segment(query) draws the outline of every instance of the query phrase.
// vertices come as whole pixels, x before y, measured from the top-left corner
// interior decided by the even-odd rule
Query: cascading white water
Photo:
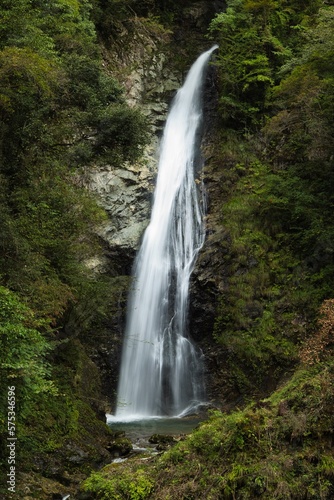
[[[150,224],[147,228],[135,264],[133,285],[129,300],[127,321],[121,366],[116,415],[117,419],[168,415],[175,416],[186,412],[204,399],[201,353],[187,336],[186,326],[188,305],[189,280],[197,254],[204,241],[202,215],[194,173],[196,153],[198,149],[197,134],[201,118],[201,91],[204,71],[211,54],[218,46],[214,46],[199,57],[190,70],[183,87],[177,93],[165,126],[161,147],[157,180]]]

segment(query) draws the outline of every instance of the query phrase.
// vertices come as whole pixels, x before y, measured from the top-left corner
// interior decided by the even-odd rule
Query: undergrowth
[[[201,499],[253,499],[259,497],[266,499],[331,499],[334,493],[334,457],[332,445],[334,424],[334,362],[330,360],[306,369],[302,365],[291,379],[269,398],[227,415],[214,410],[208,421],[202,424],[188,437],[148,465],[135,461],[105,467],[101,472],[95,473],[85,482],[83,489],[90,492],[98,499],[124,499],[194,500]]]

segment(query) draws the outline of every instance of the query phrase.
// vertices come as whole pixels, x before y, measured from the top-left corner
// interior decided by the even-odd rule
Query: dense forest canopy
[[[84,487],[98,498],[213,498],[267,498],[330,499],[334,493],[332,440],[333,436],[334,222],[334,5],[318,0],[227,0],[201,37],[202,45],[217,42],[220,47],[215,60],[218,106],[208,168],[214,172],[219,201],[212,207],[226,236],[219,241],[226,271],[211,339],[222,360],[222,393],[240,397],[243,405],[254,399],[256,403],[229,415],[216,412],[204,426],[157,461],[155,468],[129,464],[119,475],[110,469],[91,476]],[[110,68],[104,68],[103,50],[113,51],[115,41],[138,20],[156,36],[172,36],[182,23],[182,12],[195,2],[166,0],[51,0],[3,0],[0,7],[0,292],[1,438],[7,438],[7,386],[16,386],[18,434],[20,439],[19,465],[23,472],[33,470],[34,456],[47,457],[64,451],[64,444],[84,436],[107,433],[94,414],[93,394],[100,382],[83,346],[92,344],[102,332],[114,310],[121,277],[94,274],[85,263],[90,257],[102,254],[103,248],[95,229],[107,219],[96,198],[82,186],[82,175],[88,167],[107,164],[117,167],[140,158],[149,136],[149,126],[141,111],[126,104],[124,90]],[[80,378],[84,364],[90,367],[89,382]],[[6,473],[6,450],[2,449],[0,457]],[[42,473],[52,475],[46,464]],[[281,388],[269,396],[278,383]],[[91,454],[98,453],[91,442]]]

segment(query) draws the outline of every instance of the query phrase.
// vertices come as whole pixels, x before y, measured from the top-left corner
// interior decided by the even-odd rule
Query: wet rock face
[[[149,56],[147,60],[143,59],[142,66],[134,69],[126,78],[125,87],[127,90],[127,101],[130,106],[140,105],[142,111],[148,118],[151,124],[152,133],[160,133],[163,127],[167,114],[170,100],[182,83],[182,76],[174,73],[168,66],[167,56],[164,53],[157,50],[154,54]]]
[[[99,233],[103,240],[107,243],[109,248],[118,248],[122,250],[127,250],[131,253],[138,248],[140,239],[147,224],[149,219],[151,200],[151,186],[153,174],[147,168],[143,167],[141,171],[136,171],[133,167],[125,168],[117,168],[115,169],[108,165],[90,172],[89,188],[99,195],[100,202],[110,217],[105,225],[99,229]]]

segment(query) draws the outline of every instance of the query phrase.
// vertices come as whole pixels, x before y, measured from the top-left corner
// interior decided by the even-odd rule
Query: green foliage
[[[269,148],[269,154],[274,158],[271,191],[274,202],[264,207],[268,217],[277,216],[279,211],[284,230],[293,246],[308,262],[309,267],[313,272],[317,286],[323,286],[323,299],[330,293],[330,283],[332,279],[333,266],[332,257],[333,251],[331,243],[333,232],[331,208],[333,201],[332,185],[333,181],[333,169],[332,158],[333,152],[332,129],[333,73],[328,65],[323,63],[331,54],[331,38],[329,31],[321,52],[318,45],[319,33],[328,29],[329,25],[333,24],[333,8],[329,8],[325,11],[320,10],[317,25],[308,31],[308,38],[302,58],[292,72],[283,79],[273,96],[279,110],[265,127]]]
[[[274,49],[278,53],[277,47],[270,43],[270,37],[266,31],[264,32],[259,22],[254,21],[252,15],[245,7],[243,1],[235,0],[229,2],[226,12],[217,14],[210,25],[210,32],[220,46],[216,63],[219,69],[221,113],[224,121],[233,120],[236,124],[238,120],[244,123],[251,121],[257,121],[260,113],[264,112],[267,87],[273,83],[272,70],[270,66],[270,58],[274,58]],[[284,54],[283,46],[280,51]]]
[[[54,58],[54,42],[51,36],[42,29],[40,25],[41,16],[39,12],[32,8],[28,0],[19,0],[15,3],[7,1],[3,2],[0,12],[1,19],[0,28],[0,46],[3,50],[6,46],[13,47],[27,48],[43,57]]]
[[[108,161],[118,165],[123,161],[137,159],[147,139],[145,120],[139,112],[126,106],[120,87],[113,78],[102,71],[101,59],[98,55],[94,27],[89,18],[90,7],[87,1],[65,0],[50,3],[40,2],[21,2],[6,5],[1,11],[4,17],[3,37],[8,39],[0,54],[0,160],[0,171],[3,179],[2,202],[4,240],[0,257],[0,267],[4,284],[19,292],[26,302],[37,311],[40,317],[47,317],[53,323],[63,314],[70,302],[76,298],[79,282],[91,279],[81,263],[98,251],[97,239],[92,236],[92,231],[103,219],[103,211],[97,208],[95,201],[79,186],[73,168],[93,162]],[[48,57],[35,42],[33,29],[54,42],[48,44]],[[15,28],[15,23],[21,15],[23,20]],[[7,255],[13,256],[8,263]]]
[[[78,171],[90,165],[108,161],[117,166],[124,161],[138,158],[147,139],[147,125],[140,112],[126,105],[121,87],[114,77],[104,69],[94,24],[91,19],[91,3],[86,0],[59,0],[48,2],[37,0],[20,0],[13,2],[3,1],[0,8],[0,253],[0,298],[1,426],[4,422],[8,384],[16,385],[19,410],[20,467],[22,471],[31,469],[32,460],[57,449],[65,463],[68,458],[63,448],[70,439],[77,442],[105,432],[104,423],[98,424],[91,407],[96,408],[100,389],[96,367],[88,358],[80,341],[74,353],[71,342],[79,335],[83,342],[91,338],[93,325],[99,335],[104,334],[115,308],[116,285],[110,280],[101,280],[86,267],[87,259],[101,255],[101,246],[95,230],[107,217],[93,196],[83,188]],[[96,453],[92,444],[89,452],[95,461]],[[74,355],[69,364],[68,354]],[[83,423],[83,414],[88,420]]]
[[[122,476],[116,475],[113,479],[113,472],[117,470],[110,466],[106,466],[101,472],[93,473],[84,483],[83,490],[94,494],[98,498],[102,500],[107,500],[111,498],[117,500],[121,500],[126,498],[130,500],[144,500],[150,497],[153,487],[152,481],[146,477],[143,470],[139,469],[133,475],[131,471],[123,470]]]
[[[37,394],[45,392],[56,394],[54,385],[50,378],[50,367],[46,360],[46,356],[51,348],[46,340],[37,329],[39,325],[32,311],[21,302],[17,295],[5,288],[0,286],[0,335],[1,411],[0,418],[2,435],[4,431],[5,416],[7,412],[7,386],[15,386],[16,401],[20,401],[18,417],[23,417],[29,403]]]
[[[215,337],[223,347],[230,381],[241,394],[256,394],[279,377],[297,361],[296,354],[301,342],[314,332],[316,314],[321,302],[332,295],[333,269],[333,225],[332,221],[333,149],[332,133],[333,127],[332,71],[330,62],[326,62],[332,55],[333,8],[308,3],[302,11],[298,12],[299,3],[293,3],[289,7],[271,1],[257,2],[230,1],[226,12],[217,15],[211,24],[211,32],[221,38],[222,49],[218,63],[223,117],[225,126],[242,129],[247,124],[247,134],[238,134],[238,146],[229,131],[223,136],[224,145],[216,148],[219,161],[223,166],[221,184],[225,197],[222,209],[222,221],[230,239],[223,242],[229,276],[218,307],[215,329]],[[247,95],[248,84],[257,98],[260,94],[253,86],[260,75],[270,75],[259,116],[265,124],[261,138],[256,130],[259,124],[256,113],[246,118],[245,110],[253,101]],[[246,80],[241,80],[242,68],[250,68],[254,60],[261,71],[253,75],[248,70]],[[284,41],[284,50],[276,52],[280,40]],[[245,44],[244,38],[251,40],[250,47]],[[292,31],[290,23],[297,23]],[[264,111],[272,116],[264,117]]]
[[[21,303],[14,293],[0,286],[0,311],[3,347],[1,351],[2,359],[2,367],[9,370],[14,370],[14,373],[9,376],[16,378],[15,372],[19,374],[22,367],[23,373],[30,363],[34,361],[34,348],[38,357],[45,353],[47,344],[43,338],[35,329],[27,327],[27,324],[34,323],[33,313],[25,306]],[[20,342],[16,342],[16,336],[25,339]],[[22,354],[16,351],[17,348],[22,348]],[[26,367],[22,360],[26,360]],[[30,376],[35,373],[31,370]],[[19,355],[15,360],[15,354]],[[17,327],[17,333],[14,332]],[[32,352],[29,352],[31,348]]]
[[[300,25],[310,23],[312,16],[317,13],[320,2],[309,2],[301,12],[298,2],[288,5],[284,2],[276,2],[272,0],[256,0],[252,1],[236,0],[229,0],[225,12],[220,13],[212,20],[209,31],[211,37],[217,41],[220,47],[216,62],[219,71],[221,115],[225,125],[237,127],[263,124],[264,114],[269,111],[268,92],[277,80],[280,67],[291,58],[292,52],[301,41],[295,35]]]
[[[92,111],[111,104],[110,103],[122,101],[122,90],[117,82],[110,76],[101,72],[100,61],[93,59],[89,56],[75,53],[65,54],[62,60],[63,66],[66,72],[68,78],[64,92],[64,98],[68,104],[78,107],[79,109]]]
[[[16,106],[25,104],[33,99],[39,100],[50,96],[52,92],[52,84],[54,80],[54,73],[52,64],[46,59],[38,55],[28,48],[6,47],[0,54],[0,80],[2,93],[0,98],[4,111],[14,112]]]
[[[222,206],[222,219],[229,236],[228,246],[229,252],[224,261],[230,272],[225,291],[221,297],[217,312],[215,328],[215,337],[224,349],[224,354],[230,381],[238,391],[245,395],[257,394],[280,377],[296,360],[296,347],[305,333],[306,317],[311,318],[318,305],[314,287],[308,282],[309,276],[307,271],[283,238],[282,220],[278,217],[267,219],[259,215],[267,202],[271,204],[271,190],[273,178],[269,167],[257,160],[251,161],[251,152],[248,152],[248,164],[236,164],[233,170],[236,178],[233,192],[229,194],[230,200]],[[301,294],[301,282],[305,290]]]
[[[119,163],[123,161],[134,161],[140,157],[144,146],[147,142],[148,135],[147,132],[147,124],[146,120],[138,110],[128,108],[123,105],[116,106],[110,106],[96,116],[95,123],[97,134],[96,141],[94,145],[94,151],[105,159]]]

